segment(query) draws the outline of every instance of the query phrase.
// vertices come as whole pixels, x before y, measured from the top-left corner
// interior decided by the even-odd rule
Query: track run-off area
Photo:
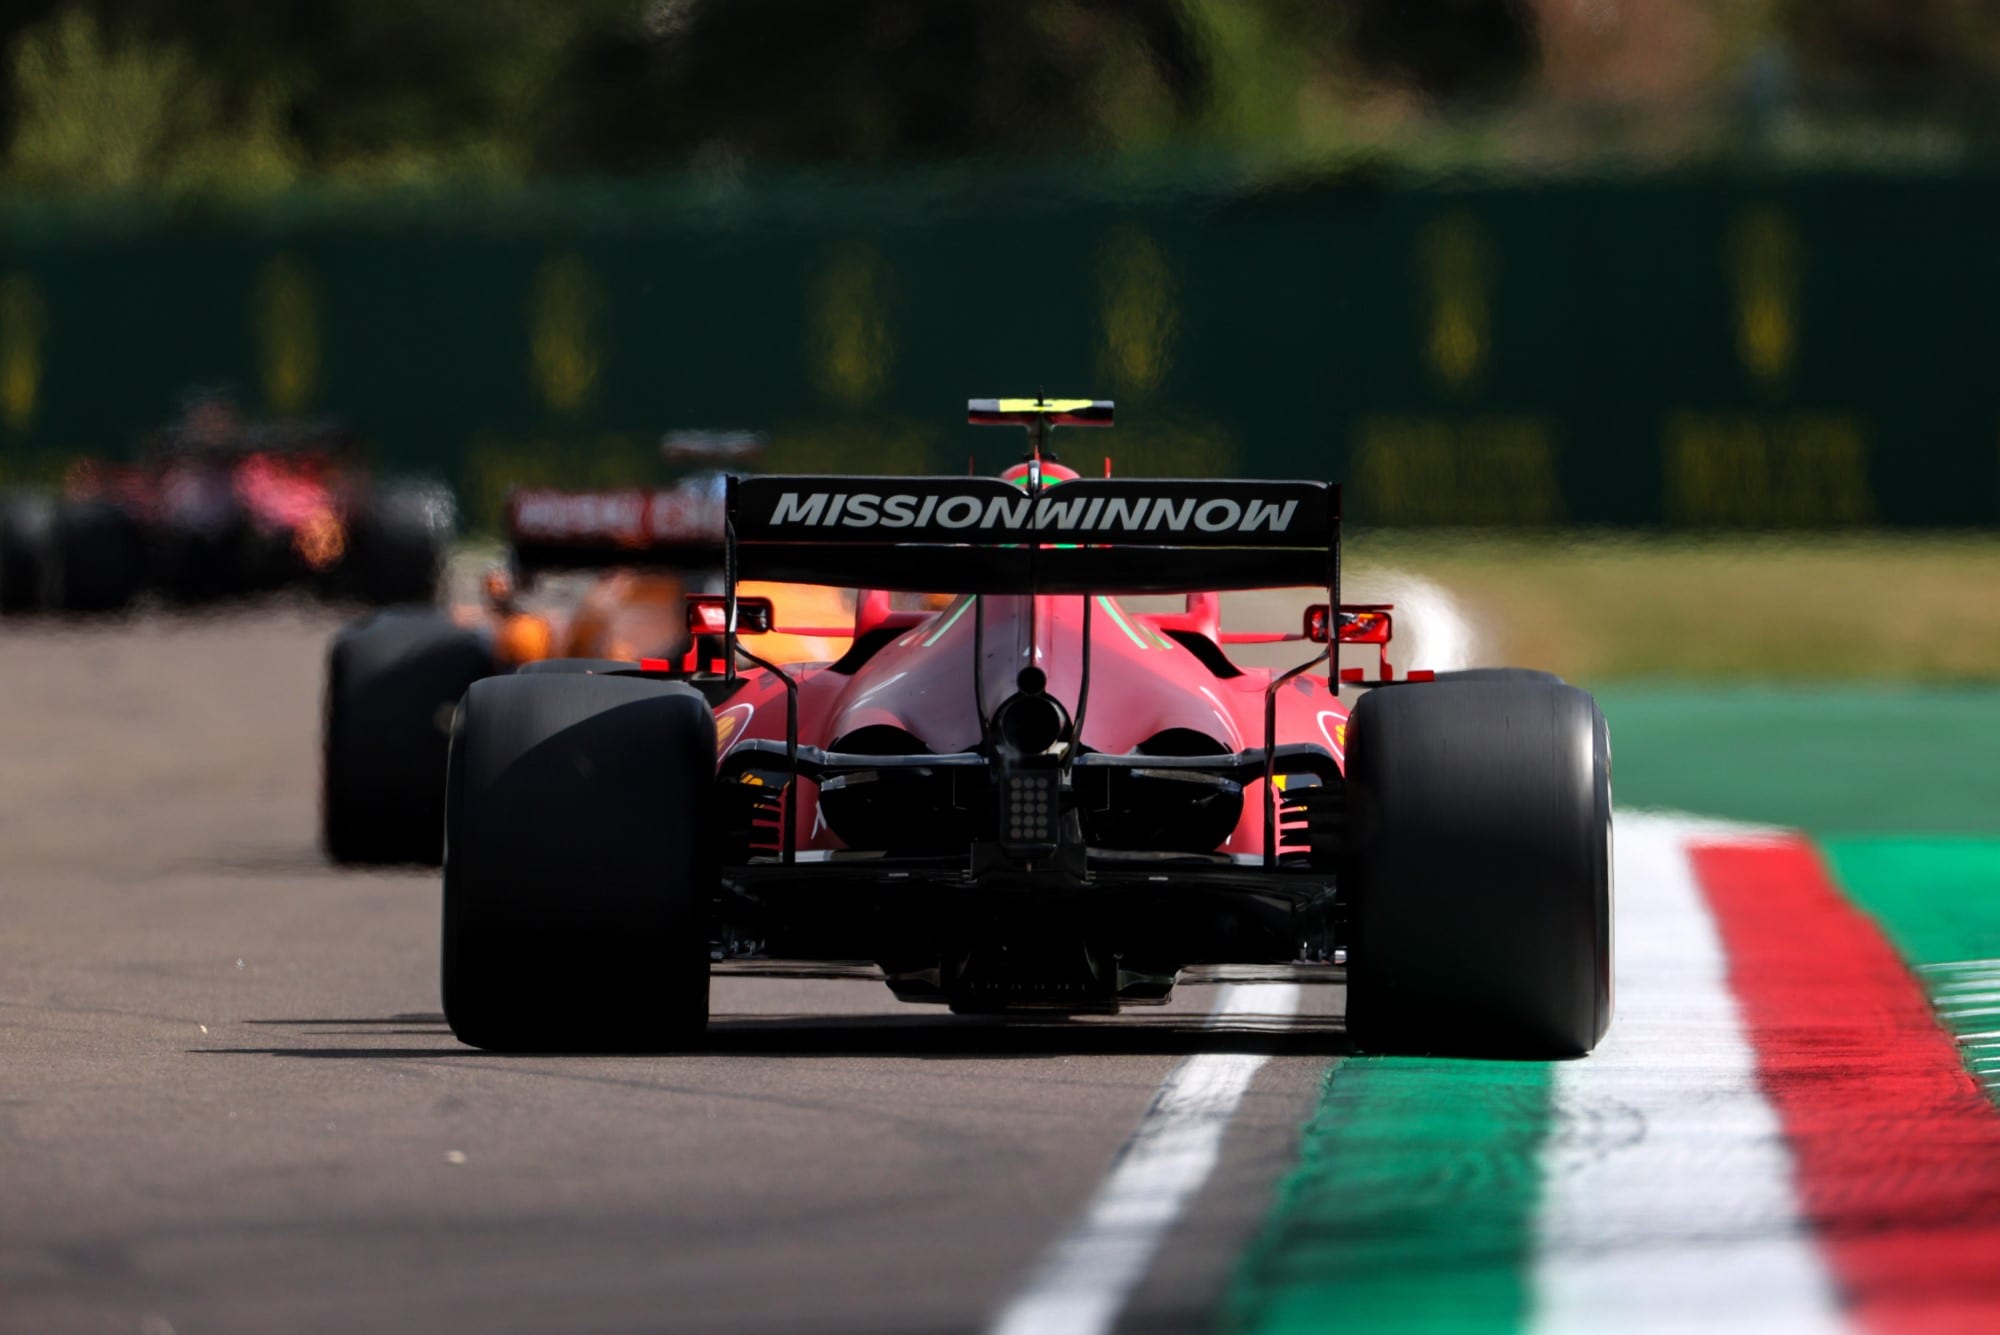
[[[2000,839],[1916,822],[1745,824],[1641,810],[1667,787],[1673,806],[1742,817],[1743,757],[1714,756],[1716,804],[1700,804],[1701,764],[1649,754],[1671,732],[1673,693],[1605,692],[1619,759],[1617,1016],[1598,1053],[1569,1063],[1355,1055],[1340,1032],[1341,989],[1247,978],[1183,988],[1169,1008],[1078,1022],[996,1023],[895,1004],[878,982],[800,972],[716,979],[712,1042],[695,1054],[621,1058],[494,1057],[456,1045],[436,1011],[437,878],[336,872],[313,848],[319,661],[334,615],[283,607],[87,627],[10,622],[0,637],[0,1331],[709,1330],[825,1331],[1370,1330],[1993,1330],[2000,1316]],[[1690,696],[1686,735],[1727,732]]]

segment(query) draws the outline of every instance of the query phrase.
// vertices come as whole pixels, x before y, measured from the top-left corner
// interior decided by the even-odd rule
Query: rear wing
[[[720,477],[669,488],[575,491],[547,488],[517,489],[509,494],[505,508],[506,536],[522,573],[552,570],[630,567],[695,567],[720,565],[723,559],[725,507]]]
[[[730,479],[726,505],[732,565],[736,578],[867,587],[900,591],[987,593],[1173,593],[1311,585],[1331,588],[1337,581],[1340,488],[1327,482],[1108,478],[1070,480],[1029,491],[994,478],[765,476]]]

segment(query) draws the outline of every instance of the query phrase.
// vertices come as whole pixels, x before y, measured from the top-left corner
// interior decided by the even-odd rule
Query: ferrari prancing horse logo
[[[754,713],[754,706],[746,703],[733,706],[718,713],[715,717],[716,740],[718,759],[727,752],[731,744],[745,727]]]
[[[1331,711],[1319,711],[1317,721],[1321,731],[1338,760],[1344,761],[1347,725],[1343,718]]]

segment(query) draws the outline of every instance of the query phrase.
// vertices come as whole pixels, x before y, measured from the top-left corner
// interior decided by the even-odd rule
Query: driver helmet
[[[1079,479],[1081,475],[1071,467],[1045,458],[1040,464],[1042,481],[1046,484]],[[1027,487],[1033,461],[1023,461],[1005,470],[1000,476],[1001,480],[1023,488]]]

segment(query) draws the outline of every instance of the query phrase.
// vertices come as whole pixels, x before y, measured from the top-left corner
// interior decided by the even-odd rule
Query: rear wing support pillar
[[[786,751],[788,781],[781,807],[781,861],[788,866],[796,861],[796,825],[801,773],[799,758],[799,682],[780,666],[739,645],[737,631],[738,599],[738,556],[736,532],[733,520],[737,479],[733,474],[726,481],[726,516],[724,526],[724,580],[725,586],[724,673],[731,682],[737,677],[736,659],[739,652],[753,664],[766,669],[782,682],[787,692]]]
[[[1310,659],[1272,678],[1266,688],[1264,703],[1264,783],[1263,806],[1264,864],[1268,869],[1277,866],[1279,845],[1278,798],[1276,785],[1277,723],[1276,697],[1280,688],[1323,661],[1328,663],[1328,690],[1337,692],[1339,679],[1339,641],[1336,627],[1331,627],[1327,647]],[[1325,575],[1330,608],[1340,608],[1341,560],[1341,486],[1336,482],[1329,487],[1328,504],[1330,509],[1329,534]]]

